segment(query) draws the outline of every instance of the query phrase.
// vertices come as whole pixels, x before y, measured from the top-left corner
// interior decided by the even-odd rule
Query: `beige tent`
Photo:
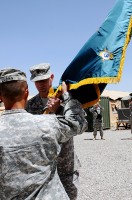
[[[130,92],[117,91],[105,90],[104,90],[101,96],[109,97],[110,99],[115,100],[119,99],[126,96],[129,96]]]
[[[130,92],[116,91],[104,90],[101,96],[108,97],[109,97],[110,101],[109,100],[110,104],[110,118],[111,128],[116,129],[117,127],[118,116],[116,108],[121,108],[121,99],[126,96],[129,96]]]

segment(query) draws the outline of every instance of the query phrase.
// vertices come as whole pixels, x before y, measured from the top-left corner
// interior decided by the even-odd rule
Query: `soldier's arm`
[[[42,121],[38,123],[38,127],[42,130],[43,130],[43,125],[44,121],[43,120],[43,116],[49,120],[50,122],[49,130],[50,128],[54,130],[50,131],[47,131],[47,135],[45,133],[44,135],[44,137],[46,137],[49,133],[51,138],[52,136],[56,142],[59,143],[63,143],[67,141],[72,137],[78,134],[80,134],[84,132],[87,128],[88,124],[86,119],[85,118],[85,113],[81,106],[81,105],[78,100],[72,98],[71,94],[65,89],[62,95],[63,105],[64,106],[62,115],[42,115],[41,118]],[[45,128],[46,124],[44,124],[44,132],[45,132]],[[62,86],[62,89],[64,84],[64,88],[65,88],[65,84],[64,83]],[[49,123],[47,126],[48,127]]]
[[[59,123],[59,130],[60,134],[58,135],[59,137],[59,142],[65,142],[67,137],[67,139],[68,139],[73,136],[83,133],[87,128],[88,124],[86,119],[85,117],[85,113],[81,106],[80,102],[77,100],[72,98],[71,94],[68,92],[67,91],[66,87],[64,84],[64,88],[62,96],[63,100],[64,107],[64,111],[63,116],[57,116],[57,119]],[[63,84],[62,87],[63,89]]]

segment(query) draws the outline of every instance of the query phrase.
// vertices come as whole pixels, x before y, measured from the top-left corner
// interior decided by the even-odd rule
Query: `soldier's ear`
[[[24,97],[26,101],[27,100],[29,93],[28,87],[25,91]]]
[[[50,77],[53,82],[54,76],[54,74],[51,74],[51,77]]]

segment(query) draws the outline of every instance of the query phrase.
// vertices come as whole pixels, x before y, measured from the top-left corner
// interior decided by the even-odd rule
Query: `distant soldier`
[[[131,100],[129,104],[130,112],[130,120],[131,132],[132,134],[132,98],[131,96]]]
[[[91,109],[90,107],[90,112],[94,113],[93,114],[93,130],[94,128],[93,136],[94,136],[93,140],[95,140],[97,135],[97,130],[101,131],[100,132],[100,135],[101,139],[105,139],[103,137],[103,122],[102,115],[102,111],[104,108],[103,107],[98,104],[100,103],[95,104]]]

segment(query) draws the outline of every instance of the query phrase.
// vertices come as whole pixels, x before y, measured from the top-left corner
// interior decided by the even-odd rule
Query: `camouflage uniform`
[[[94,106],[91,108],[90,107],[90,112],[94,113],[93,114],[93,126],[94,132],[93,133],[95,140],[97,135],[97,130],[101,131],[100,132],[100,136],[102,140],[103,138],[103,123],[101,115],[101,113],[103,109],[103,106],[102,108],[99,104],[98,107]],[[101,117],[98,117],[99,116]]]
[[[73,136],[71,139],[61,145],[61,151],[58,158],[57,163],[57,168],[60,179],[70,199],[71,200],[76,200],[77,198],[77,183],[79,175],[79,174],[78,170],[80,166],[80,162],[74,150],[74,145]],[[46,103],[48,100],[48,98],[42,99],[38,94],[28,101],[26,109],[29,113],[36,114],[43,114],[46,107]],[[62,115],[62,111],[61,109],[61,113]]]
[[[40,94],[38,94],[29,100],[28,101],[26,106],[26,110],[30,113],[35,114],[43,114],[46,107],[46,104],[48,100],[48,98],[45,98],[45,103],[43,103],[43,99],[38,95]]]
[[[130,120],[131,132],[132,134],[132,99],[130,103],[129,102],[130,114]]]
[[[0,181],[0,199],[3,200],[44,200],[68,200],[69,198],[64,189],[56,172],[57,158],[59,154],[61,149],[60,144],[67,141],[71,137],[75,135],[80,134],[85,131],[87,127],[87,123],[84,117],[84,111],[80,107],[80,103],[76,100],[70,99],[68,101],[69,96],[66,92],[63,97],[68,100],[67,102],[64,108],[65,116],[47,115],[32,115],[24,110],[23,109],[5,110],[0,117],[0,170],[1,174]]]

